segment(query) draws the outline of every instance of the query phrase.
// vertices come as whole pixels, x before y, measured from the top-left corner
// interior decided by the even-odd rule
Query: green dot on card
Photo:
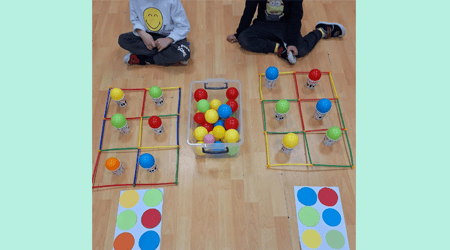
[[[318,212],[315,208],[308,206],[306,206],[301,209],[300,209],[298,213],[298,217],[302,224],[308,227],[312,227],[316,226],[319,222],[320,220],[320,216]]]
[[[117,227],[122,230],[128,230],[134,227],[137,221],[137,216],[135,212],[130,210],[126,210],[124,211],[118,215],[117,220]]]
[[[150,189],[144,194],[143,199],[143,201],[146,206],[151,207],[155,207],[161,203],[163,197],[162,192],[158,189]]]

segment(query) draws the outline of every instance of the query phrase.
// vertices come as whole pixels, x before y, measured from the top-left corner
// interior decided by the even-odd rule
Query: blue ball
[[[322,113],[326,113],[330,110],[332,105],[330,100],[329,100],[325,98],[320,100],[319,100],[316,105],[316,109],[320,112]]]
[[[273,66],[271,66],[266,70],[265,75],[268,80],[274,80],[278,78],[279,72],[277,68]]]
[[[215,152],[219,151],[223,151],[223,149],[212,149],[212,151],[217,151]],[[217,143],[221,143],[220,144],[223,142],[219,141],[216,141],[215,144]]]
[[[219,106],[218,110],[218,114],[220,118],[225,119],[229,118],[232,113],[232,110],[230,106],[226,104],[223,104]]]
[[[153,156],[151,154],[145,153],[139,157],[139,163],[141,167],[146,169],[151,167],[155,164],[155,160]]]
[[[224,121],[222,120],[218,120],[214,125],[213,127],[219,126],[226,127],[224,125]]]

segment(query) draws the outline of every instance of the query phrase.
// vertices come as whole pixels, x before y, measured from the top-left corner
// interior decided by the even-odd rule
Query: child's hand
[[[232,42],[230,43],[234,43],[238,42],[238,39],[234,36],[236,35],[232,34],[227,36],[227,41]]]
[[[158,50],[158,52],[160,52],[169,46],[174,40],[171,38],[165,37],[167,38],[160,38],[155,41],[156,47]]]
[[[149,50],[153,50],[156,46],[156,44],[153,38],[150,34],[146,33],[144,34],[146,35],[141,36],[142,39],[144,43]]]
[[[288,46],[287,49],[288,54],[290,51],[292,51],[293,56],[297,56],[298,55],[298,51],[296,47],[291,45],[292,46]]]

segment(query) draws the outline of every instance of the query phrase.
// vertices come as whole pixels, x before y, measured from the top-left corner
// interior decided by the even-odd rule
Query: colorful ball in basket
[[[216,110],[216,112],[221,104],[220,100],[216,99],[214,99],[210,101],[210,108]]]
[[[232,114],[232,110],[230,106],[226,104],[222,104],[219,108],[217,112],[218,112],[219,117],[223,119],[227,119]]]
[[[112,99],[117,103],[119,107],[125,107],[127,106],[127,102],[126,102],[124,93],[123,92],[120,88],[113,88],[110,93]]]
[[[130,130],[129,126],[128,126],[126,118],[121,114],[117,113],[119,114],[114,114],[111,118],[111,123],[114,127],[118,129],[120,133],[125,134],[126,134],[131,131]]]
[[[232,88],[228,88],[227,92],[226,90],[226,95],[229,100],[234,100],[238,97],[239,93],[239,91],[234,87],[230,87]]]
[[[219,126],[221,126],[226,127],[224,125],[224,121],[222,120],[218,120],[214,125],[214,127]]]
[[[222,149],[218,148],[217,149],[213,149],[210,151],[222,151]],[[215,144],[222,144],[222,142],[220,141],[216,141]]]
[[[275,116],[276,120],[281,121],[284,119],[290,108],[290,105],[288,101],[286,100],[280,100],[276,103],[275,112]]]
[[[213,130],[213,125],[209,123],[206,121],[202,123],[201,126],[205,128],[206,128],[208,133]]]
[[[328,129],[324,139],[323,142],[326,146],[330,146],[335,142],[339,140],[342,135],[342,132],[340,128],[336,126],[333,126]]]
[[[234,117],[230,117],[226,119],[224,126],[226,130],[233,129],[237,130],[239,126],[239,120]]]
[[[196,154],[202,156],[206,154],[202,152],[204,151],[203,150],[201,146],[197,146],[199,147],[195,147],[195,150]],[[201,144],[205,143],[203,141],[198,141],[197,143]]]
[[[140,156],[138,161],[140,166],[146,170],[151,173],[155,172],[157,169],[157,165],[156,165],[154,157],[150,154],[149,153],[145,153]]]
[[[320,70],[316,69],[314,69],[309,72],[306,85],[308,89],[314,89],[316,85],[319,81],[321,77],[321,73]]]
[[[213,124],[217,122],[219,120],[219,116],[218,111],[217,111],[214,109],[210,109],[205,112],[205,120],[209,123]]]
[[[164,133],[164,129],[163,127],[162,120],[157,116],[151,116],[148,121],[149,126],[152,128],[157,135],[160,135]]]
[[[208,95],[206,91],[207,90],[201,89],[197,89],[194,93],[194,98],[197,102],[203,99],[207,100],[208,96]]]
[[[215,138],[212,134],[208,134],[204,136],[204,143],[206,143],[210,144],[215,142]]]
[[[237,102],[234,100],[229,100],[225,103],[230,106],[232,110],[232,114],[233,113],[237,110],[239,106]]]
[[[122,168],[120,161],[116,158],[112,157],[108,159],[107,159],[105,163],[105,165],[106,169],[112,172],[116,175],[120,175],[124,172],[123,167]]]
[[[230,129],[226,131],[224,137],[225,142],[230,143],[236,143],[239,139],[240,137],[238,132],[234,129]]]
[[[149,94],[152,98],[156,105],[160,106],[164,104],[163,92],[162,91],[158,86],[152,86],[149,90]]]
[[[203,113],[199,112],[195,114],[193,118],[196,123],[199,124],[200,124],[206,121],[205,119],[205,115]]]
[[[272,66],[270,67],[268,67],[265,73],[266,83],[266,87],[270,89],[272,89],[275,85],[277,79],[279,75],[279,72],[277,68]]]
[[[317,102],[315,111],[314,116],[315,119],[318,120],[322,120],[327,113],[328,113],[332,106],[331,101],[325,98],[323,98]]]
[[[210,105],[208,101],[205,99],[201,99],[203,100],[199,100],[197,104],[197,108],[200,112],[204,113],[210,109]]]
[[[228,148],[229,150],[228,155],[230,156],[234,156],[238,154],[239,152],[239,146],[229,146]]]
[[[213,134],[216,139],[220,139],[224,138],[225,132],[225,128],[222,126],[215,126],[213,130]]]
[[[282,144],[282,152],[286,154],[288,154],[292,152],[294,148],[298,145],[299,141],[299,139],[297,135],[293,133],[289,133],[284,136]]]
[[[202,126],[197,127],[194,131],[194,136],[197,140],[198,141],[203,141],[204,136],[207,134],[208,134],[208,132],[206,128]]]

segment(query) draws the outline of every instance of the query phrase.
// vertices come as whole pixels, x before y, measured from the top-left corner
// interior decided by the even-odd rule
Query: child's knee
[[[178,44],[177,46],[177,50],[180,61],[187,60],[190,58],[191,51],[189,47],[190,46],[188,46],[184,44]]]
[[[126,44],[127,39],[126,38],[126,34],[121,34],[118,39],[118,42],[119,46],[123,48],[126,47],[126,46],[127,42]]]

